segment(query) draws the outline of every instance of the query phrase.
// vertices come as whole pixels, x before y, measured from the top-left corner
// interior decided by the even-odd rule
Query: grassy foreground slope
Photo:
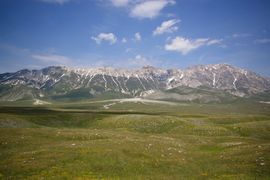
[[[76,103],[61,103],[42,106],[32,106],[26,107],[27,102],[14,106],[7,104],[2,104],[0,108],[0,179],[125,179],[270,179],[270,105],[258,103],[208,104],[188,104],[168,103],[162,104],[139,102],[123,102],[119,103],[103,101],[97,102],[84,102]]]

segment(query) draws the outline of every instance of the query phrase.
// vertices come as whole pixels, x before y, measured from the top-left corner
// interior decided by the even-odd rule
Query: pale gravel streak
[[[128,76],[127,75],[127,80],[124,80],[124,85],[127,91],[129,91],[129,89],[128,89],[126,84],[130,77]]]
[[[61,79],[55,79],[53,85],[52,83],[51,87],[58,83],[60,80]]]
[[[114,77],[112,76],[110,76],[117,88],[118,87],[120,91],[120,87],[119,86],[114,79]]]
[[[180,77],[181,80],[184,76],[184,73],[182,73]]]
[[[150,84],[151,77],[152,76],[148,77],[145,77],[144,75],[144,77],[146,80],[151,86],[152,88],[156,88],[151,82]],[[150,81],[149,79],[150,77]]]
[[[143,75],[143,79],[144,79],[148,82],[150,81],[144,76]]]
[[[136,75],[136,76],[144,90],[146,90],[145,86],[143,84],[140,79],[138,75]]]
[[[235,82],[237,81],[237,79],[234,75],[234,79],[233,84],[235,90],[237,90]]]
[[[87,88],[88,87],[92,80],[96,75],[96,74],[92,75],[91,75],[89,80],[87,84]]]
[[[117,71],[116,73],[117,77],[116,76],[116,81],[117,81],[121,90],[121,92],[125,92],[125,91],[122,86],[118,79],[119,75]]]
[[[216,73],[213,73],[213,84],[212,82],[213,87],[215,87],[216,81]]]
[[[7,80],[15,76],[17,74],[12,74],[14,75],[11,75],[7,77],[6,76],[4,80]]]
[[[107,80],[105,79],[104,72],[102,75],[103,79],[105,82],[105,91],[107,88]]]
[[[157,90],[158,88],[157,86],[156,83],[152,77],[151,75],[150,78],[153,82],[154,85]]]

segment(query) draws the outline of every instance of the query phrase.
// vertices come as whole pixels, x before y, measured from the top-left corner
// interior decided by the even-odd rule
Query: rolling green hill
[[[214,104],[182,103],[176,102],[168,103],[161,101],[135,99],[135,100],[105,100],[68,102],[59,102],[51,104],[33,105],[27,101],[21,101],[16,104],[2,104],[0,108],[0,175],[2,179],[134,179],[268,179],[270,175],[270,105],[261,103],[248,102],[244,103],[240,101],[232,103]],[[103,107],[108,104],[114,104],[107,109]]]

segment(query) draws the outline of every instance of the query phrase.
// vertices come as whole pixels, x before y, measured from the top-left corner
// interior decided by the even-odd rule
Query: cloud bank
[[[176,38],[172,39],[169,43],[165,45],[165,50],[171,51],[175,51],[179,52],[184,55],[188,54],[190,52],[203,46],[208,46],[216,44],[220,44],[222,41],[222,40],[203,38],[201,38],[193,40],[178,36]]]

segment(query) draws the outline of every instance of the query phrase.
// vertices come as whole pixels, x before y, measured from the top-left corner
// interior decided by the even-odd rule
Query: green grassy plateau
[[[162,104],[138,102],[125,102],[112,104],[105,108],[103,107],[113,102],[99,101],[83,101],[75,103],[56,103],[34,106],[29,102],[25,101],[16,103],[0,103],[0,179],[151,179],[155,180],[162,179],[253,179],[270,179],[270,104],[243,102],[235,102],[231,104],[210,104],[182,103]]]

